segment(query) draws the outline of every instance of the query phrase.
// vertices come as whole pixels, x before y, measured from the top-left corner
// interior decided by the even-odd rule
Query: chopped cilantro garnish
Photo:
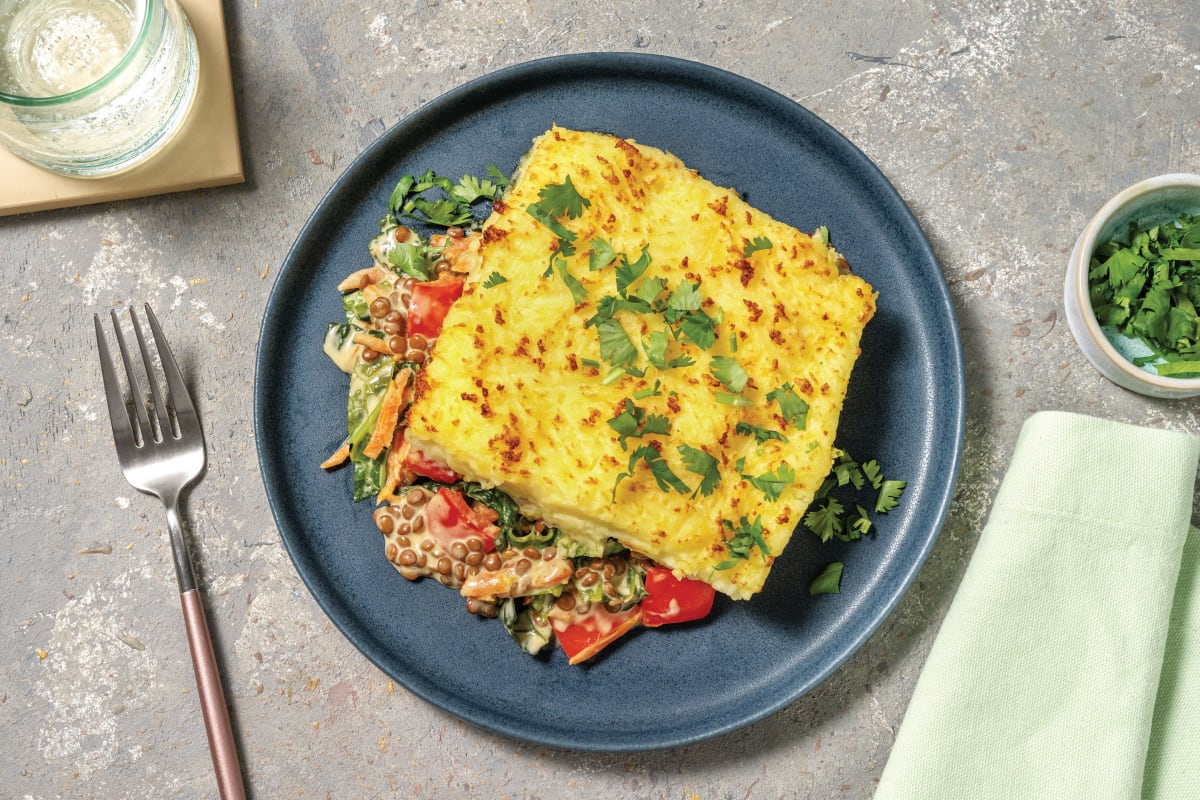
[[[699,289],[699,284],[691,281],[681,281],[672,291],[667,302],[667,308],[664,315],[666,320],[669,324],[674,324],[681,320],[690,312],[694,312],[700,310],[702,298]]]
[[[765,236],[759,236],[746,244],[743,255],[747,258],[755,252],[765,250],[770,250],[773,246],[771,240]]]
[[[639,285],[630,299],[635,299],[645,304],[646,308],[644,313],[657,310],[658,299],[667,286],[667,280],[660,277],[643,280]]]
[[[699,494],[707,496],[713,492],[720,481],[719,464],[718,459],[699,449],[685,444],[678,447],[685,469],[701,477],[701,481],[692,496]]]
[[[388,252],[388,260],[390,264],[402,273],[410,276],[419,281],[428,281],[434,279],[433,261],[427,246],[419,243],[409,243],[396,243],[393,249]]]
[[[649,414],[642,408],[633,403],[630,399],[625,399],[623,411],[615,417],[611,418],[607,422],[618,434],[618,441],[623,451],[628,449],[626,439],[630,437],[640,437],[652,434],[669,435],[671,431],[671,424],[669,419],[663,415]]]
[[[725,540],[725,546],[731,558],[718,563],[715,568],[719,570],[729,569],[737,564],[738,560],[748,560],[752,551],[756,546],[764,560],[771,556],[771,552],[763,536],[763,526],[760,517],[756,517],[751,523],[746,516],[742,516],[736,526],[731,521],[723,519],[721,524],[734,535]]]
[[[729,406],[738,407],[749,407],[753,405],[752,401],[740,395],[723,392],[714,392],[714,398],[718,403]]]
[[[634,393],[633,398],[636,399],[644,399],[653,396],[661,396],[661,381],[656,380],[653,386],[644,388]]]
[[[651,332],[642,342],[645,355],[648,361],[656,368],[662,370],[691,366],[695,361],[691,356],[683,355],[668,359],[666,355],[671,341],[669,336],[665,330],[657,330]]]
[[[497,271],[493,271],[481,284],[483,288],[492,288],[503,283],[507,282],[507,278]]]
[[[748,382],[749,376],[741,366],[734,358],[726,356],[714,356],[710,362],[710,372],[714,377],[734,394],[738,394],[742,392]]]
[[[740,477],[745,479],[753,486],[761,491],[768,500],[773,501],[778,500],[786,488],[795,482],[796,476],[792,467],[783,461],[775,470],[755,476],[744,474]]]
[[[666,492],[672,489],[681,494],[685,494],[692,491],[671,469],[657,449],[648,445],[640,447],[631,454],[627,467],[627,471],[618,475],[613,487],[614,497],[617,488],[623,479],[631,477],[638,462],[642,461],[650,470],[660,490]]]
[[[707,350],[712,347],[716,340],[715,328],[719,320],[710,316],[702,310],[697,309],[686,313],[679,319],[678,328],[679,332],[682,336],[702,349]]]
[[[471,176],[464,176],[457,184],[428,170],[418,177],[408,174],[401,177],[388,200],[388,212],[395,217],[402,217],[425,223],[447,227],[467,224],[474,219],[473,207],[477,202],[498,198],[508,183],[508,179],[492,164],[488,169],[489,179],[481,179]],[[438,189],[442,196],[434,200],[424,198],[423,194],[432,189]]]
[[[882,483],[875,507],[875,511],[881,513],[885,513],[893,509],[897,506],[899,498],[906,486],[906,481],[887,480]]]
[[[743,422],[738,422],[735,427],[735,433],[742,435],[753,435],[759,445],[770,439],[778,440],[786,443],[788,440],[782,433]]]
[[[589,244],[589,270],[594,271],[602,270],[616,260],[617,254],[608,240],[597,238],[593,238]]]
[[[796,393],[790,383],[786,383],[766,394],[768,401],[773,401],[777,404],[784,419],[787,424],[802,430],[806,427],[807,413],[809,409],[808,403]]]
[[[825,543],[836,536],[842,538],[845,526],[843,519],[844,507],[835,497],[830,496],[825,498],[822,503],[813,505],[803,518],[804,525]]]
[[[652,259],[649,250],[649,244],[643,246],[642,253],[636,262],[630,262],[627,254],[621,254],[615,271],[616,277],[616,287],[619,294],[623,296],[627,294],[627,289],[644,273],[651,263]]]
[[[618,320],[610,317],[601,321],[596,325],[599,337],[600,353],[602,360],[616,367],[628,368],[634,364],[638,355],[637,349]]]
[[[1091,306],[1100,325],[1114,328],[1124,336],[1142,341],[1154,354],[1138,361],[1152,366],[1160,374],[1186,378],[1200,374],[1200,285],[1200,215],[1184,215],[1170,222],[1146,227],[1133,224],[1122,238],[1111,240],[1098,247],[1090,260],[1089,279]]]
[[[816,493],[812,505],[803,520],[805,526],[824,542],[836,537],[843,541],[855,540],[872,530],[873,524],[865,507],[857,502],[851,502],[855,510],[852,516],[848,516],[844,501],[850,502],[867,486],[876,493],[873,505],[875,513],[885,513],[895,508],[906,482],[885,479],[877,462],[873,460],[860,464],[843,452],[839,452],[828,475]]]
[[[840,594],[840,582],[843,572],[843,562],[831,562],[822,571],[811,583],[809,589],[810,595],[831,594]]]
[[[548,184],[538,191],[540,200],[537,204],[543,212],[553,218],[564,216],[575,219],[581,216],[584,208],[590,206],[590,201],[579,194],[568,175],[561,184]]]
[[[586,290],[577,278],[569,272],[567,259],[563,257],[557,257],[552,260],[556,270],[571,294],[576,305],[579,305],[586,301],[588,297]]]

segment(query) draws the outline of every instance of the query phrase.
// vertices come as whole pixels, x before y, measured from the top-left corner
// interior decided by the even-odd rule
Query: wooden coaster
[[[198,47],[199,69],[197,96],[183,127],[163,149],[132,170],[101,178],[76,178],[53,173],[24,161],[0,146],[0,216],[239,183],[244,180],[222,4],[221,0],[180,0],[193,28]]]

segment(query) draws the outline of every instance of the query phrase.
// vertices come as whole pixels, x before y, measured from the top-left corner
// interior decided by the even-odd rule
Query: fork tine
[[[129,384],[132,402],[139,429],[134,431],[135,437],[139,436],[142,443],[146,441],[155,439],[154,431],[151,425],[142,399],[141,388],[121,328],[120,323],[115,310],[110,310],[115,334]]]
[[[195,418],[195,409],[189,392],[161,327],[149,304],[145,304],[144,308],[160,358],[172,403],[181,429]]]
[[[115,442],[118,448],[133,444],[135,439],[129,416],[122,397],[121,389],[99,315],[95,313],[94,320],[97,343],[100,354],[102,374],[109,414]]]
[[[150,388],[151,396],[157,419],[160,436],[156,441],[164,440],[169,436],[176,439],[169,411],[163,401],[157,378],[152,368],[153,362],[149,352],[141,326],[132,306],[129,310],[135,335],[144,364]],[[156,349],[158,349],[160,359],[165,365],[166,359],[156,336]]]

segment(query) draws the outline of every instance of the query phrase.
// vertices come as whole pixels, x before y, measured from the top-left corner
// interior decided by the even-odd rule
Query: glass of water
[[[82,177],[100,177],[132,168],[160,149],[182,125],[196,93],[198,69],[197,49],[193,32],[177,0],[0,0],[0,144],[21,158],[55,172]]]

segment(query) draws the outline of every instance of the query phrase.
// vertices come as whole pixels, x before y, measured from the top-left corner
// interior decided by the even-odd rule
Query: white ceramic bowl
[[[1200,174],[1175,173],[1149,178],[1126,188],[1107,202],[1083,229],[1069,258],[1064,291],[1066,315],[1071,331],[1087,359],[1106,377],[1122,387],[1145,395],[1162,398],[1182,398],[1200,395],[1200,378],[1175,378],[1161,376],[1136,366],[1119,351],[1101,329],[1091,307],[1088,276],[1091,257],[1098,246],[1118,236],[1124,236],[1131,221],[1147,223],[1165,222],[1184,214],[1200,214]]]

